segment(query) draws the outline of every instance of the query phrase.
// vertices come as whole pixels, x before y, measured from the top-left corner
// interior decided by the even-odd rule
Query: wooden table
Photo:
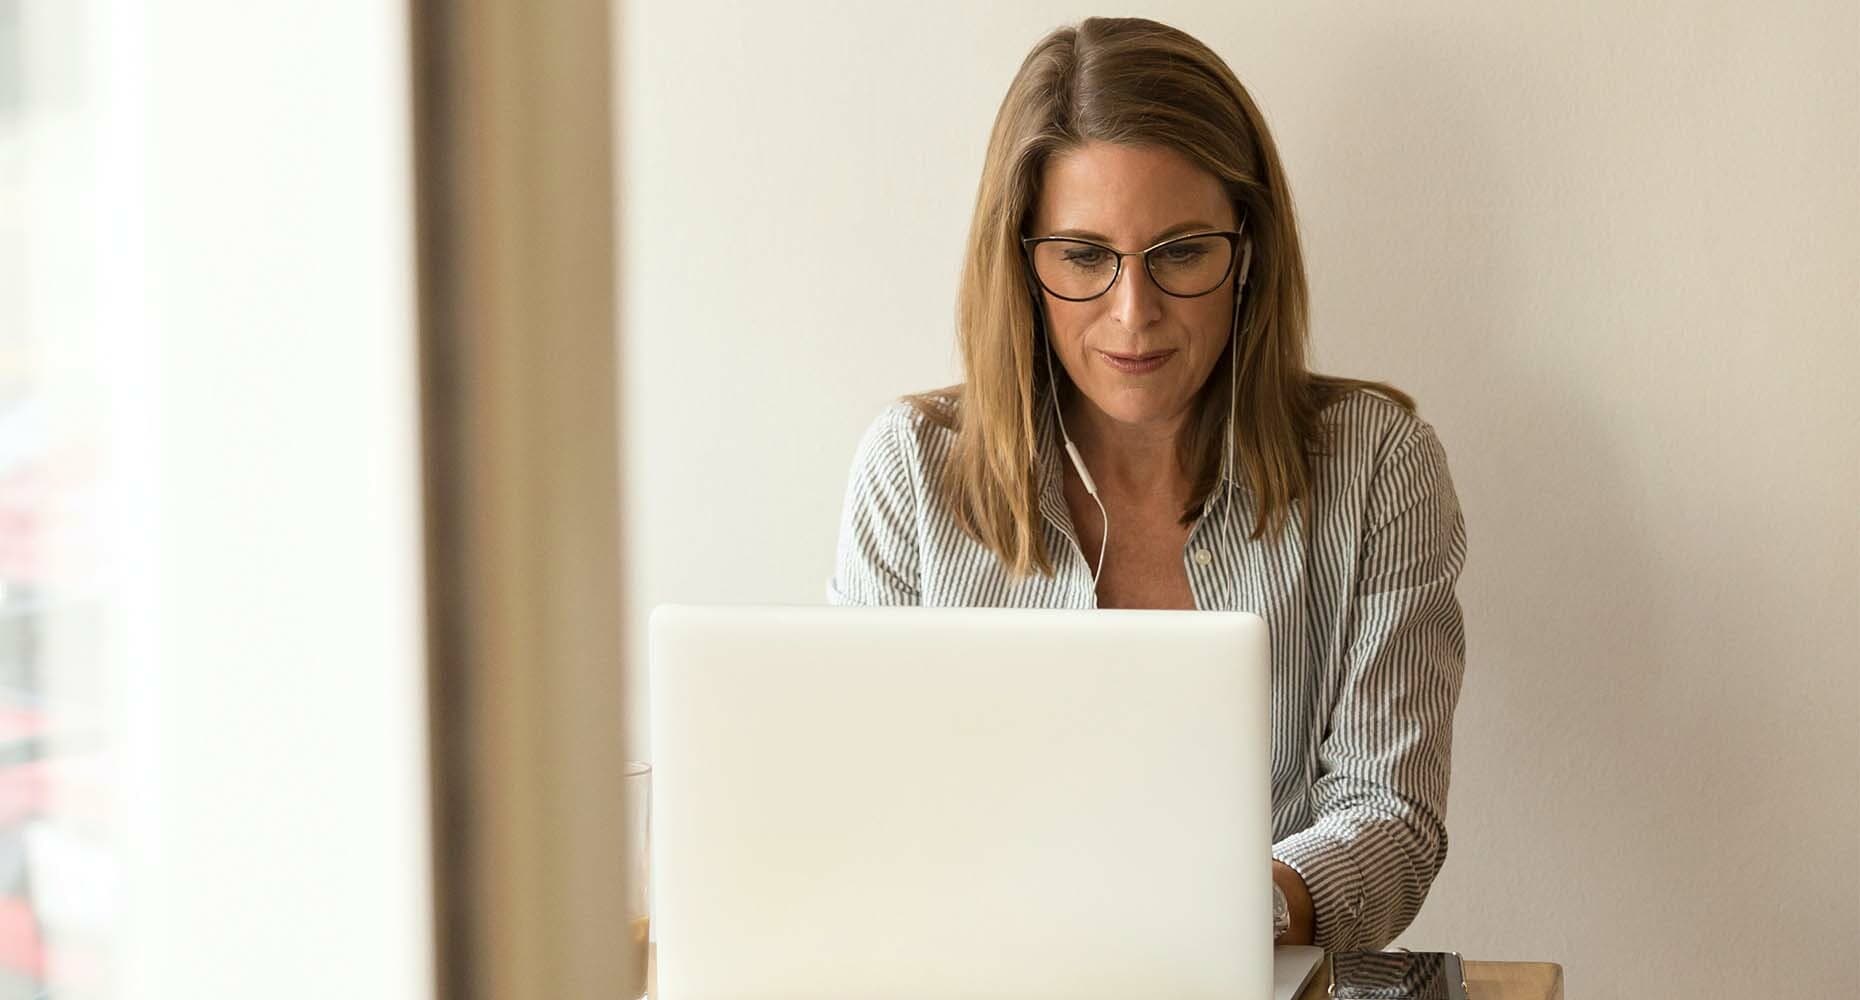
[[[1549,963],[1483,962],[1469,960],[1465,963],[1469,1000],[1564,1000],[1562,968],[1558,965]],[[1330,982],[1328,962],[1325,962],[1298,1000],[1325,1000]],[[649,996],[656,996],[656,942],[649,951]]]
[[[1548,963],[1486,962],[1467,960],[1465,964],[1468,1000],[1564,1000],[1563,975],[1560,965]],[[1298,1000],[1325,1000],[1330,982],[1329,964],[1326,960]]]

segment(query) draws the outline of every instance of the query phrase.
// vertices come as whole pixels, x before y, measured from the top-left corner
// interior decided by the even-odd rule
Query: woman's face
[[[1233,318],[1235,266],[1215,291],[1193,298],[1174,297],[1158,288],[1137,257],[1127,257],[1110,291],[1088,301],[1069,301],[1042,291],[1047,322],[1056,358],[1088,403],[1114,422],[1162,428],[1178,426],[1228,343]],[[1217,178],[1171,149],[1092,142],[1048,160],[1028,236],[1077,236],[1124,251],[1141,251],[1172,235],[1236,229],[1234,210]]]

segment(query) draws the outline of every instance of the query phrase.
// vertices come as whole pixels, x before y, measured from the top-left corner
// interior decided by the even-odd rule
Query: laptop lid
[[[1268,998],[1274,989],[1270,916],[1269,661],[1266,625],[1248,613],[884,608],[660,607],[650,624],[653,912],[659,995],[674,1000],[938,998]]]

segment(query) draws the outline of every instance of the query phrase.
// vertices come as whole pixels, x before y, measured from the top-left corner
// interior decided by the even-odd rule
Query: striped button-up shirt
[[[1429,424],[1384,398],[1359,389],[1331,404],[1321,414],[1329,445],[1314,460],[1313,491],[1280,535],[1250,541],[1254,497],[1242,480],[1225,473],[1189,536],[1182,558],[1197,609],[1256,612],[1269,625],[1272,659],[1272,856],[1300,874],[1314,899],[1317,944],[1329,950],[1382,949],[1410,924],[1446,857],[1451,724],[1462,681],[1464,646],[1461,611],[1454,590],[1466,553],[1463,521],[1440,442]],[[1095,608],[1092,568],[1076,540],[1062,493],[1061,453],[1049,416],[1040,423],[1043,535],[1056,575],[1015,578],[990,551],[960,530],[938,487],[954,436],[901,401],[883,412],[860,440],[850,479],[828,599],[833,604],[1054,608]]]

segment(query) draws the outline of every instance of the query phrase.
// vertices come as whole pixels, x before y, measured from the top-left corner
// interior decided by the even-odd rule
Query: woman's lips
[[[1154,371],[1169,361],[1177,352],[1172,350],[1140,354],[1120,354],[1103,351],[1097,352],[1106,363],[1117,371],[1127,374],[1143,374]]]

